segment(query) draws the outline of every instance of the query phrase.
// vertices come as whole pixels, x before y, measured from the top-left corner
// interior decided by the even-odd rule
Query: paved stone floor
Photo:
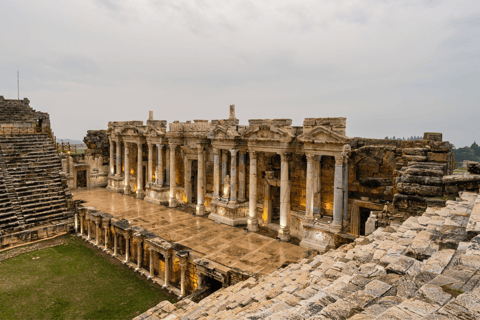
[[[163,206],[150,203],[117,193],[111,192],[103,188],[73,190],[74,200],[84,200],[86,206],[91,206],[102,212],[110,214],[120,219],[125,218],[133,225],[138,225],[166,240],[184,245],[202,254],[207,258],[228,267],[235,267],[241,270],[267,275],[281,267],[284,262],[289,261],[295,262],[301,259],[305,249],[289,243],[282,242],[254,233],[247,233],[242,229],[216,223],[206,218],[194,217],[193,215]]]

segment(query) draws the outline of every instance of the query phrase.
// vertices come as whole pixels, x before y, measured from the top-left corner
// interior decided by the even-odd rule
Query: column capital
[[[159,149],[163,149],[164,145],[165,144],[156,144],[157,148]]]
[[[197,148],[197,153],[200,154],[204,152],[204,146],[203,145],[199,145]]]
[[[148,148],[152,148],[153,147],[153,143],[151,142],[147,142]]]
[[[169,144],[169,148],[172,150],[175,150],[178,145],[179,144]]]
[[[232,156],[235,156],[238,151],[237,149],[231,149],[229,150]]]
[[[344,161],[344,158],[346,158],[342,155],[336,155],[335,158],[335,165],[343,165]]]
[[[290,153],[284,152],[279,152],[277,153],[281,156],[281,160],[282,162],[285,161],[289,161],[291,157]]]
[[[213,148],[213,152],[216,156],[217,155],[221,154],[221,149],[215,148]]]
[[[250,159],[254,159],[252,158],[256,159],[258,154],[258,152],[256,151],[251,150],[253,151],[248,150],[250,151],[248,151]]]
[[[316,156],[312,154],[306,154],[307,162],[312,162],[314,161]]]

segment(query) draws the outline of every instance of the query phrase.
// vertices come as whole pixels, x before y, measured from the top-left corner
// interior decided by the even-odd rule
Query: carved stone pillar
[[[180,292],[181,297],[184,297],[186,292],[185,283],[185,276],[187,264],[187,257],[181,257],[179,258],[181,270],[181,284],[180,282],[181,288],[181,294]]]
[[[91,239],[91,220],[88,219],[87,222],[87,240],[90,241]]]
[[[125,250],[126,260],[125,258],[125,263],[129,263],[130,261],[130,236],[128,235],[124,235],[125,239],[126,246]]]
[[[74,218],[74,223],[75,233],[78,234],[79,224],[78,222],[79,216],[77,213],[75,213]]]
[[[318,212],[322,217],[323,215],[321,209],[321,198],[322,200],[321,193],[321,162],[322,156],[320,155],[321,156],[316,156],[316,158],[314,163],[315,191],[315,198],[314,202],[316,202],[318,206]],[[316,208],[315,206],[314,209]]]
[[[84,215],[82,214],[80,214],[80,235],[83,235],[84,233]]]
[[[289,155],[285,153],[281,153],[281,172],[280,201],[280,227],[279,231],[278,236],[282,241],[289,241],[290,237],[290,230],[288,226],[288,219],[290,208],[290,194],[289,171]]]
[[[305,219],[307,223],[313,221],[314,194],[315,194],[314,164],[314,160],[315,156],[310,154],[306,154],[307,162],[307,166],[306,189],[306,204]]]
[[[103,220],[105,233],[104,242],[104,251],[108,250],[108,222],[104,221]]]
[[[239,180],[238,201],[241,202],[245,202],[246,198],[246,193],[245,195],[246,190],[245,181],[246,183],[245,170],[245,165],[246,151],[242,150],[240,151],[239,152]]]
[[[175,162],[176,158],[175,159],[176,149],[177,145],[171,143],[170,148],[170,190],[169,207],[176,207],[177,205],[176,192],[176,166]]]
[[[95,245],[98,246],[100,242],[99,239],[100,231],[99,233],[100,229],[99,222],[96,217],[95,220]]]
[[[122,170],[121,165],[121,143],[119,139],[117,139],[116,142],[116,176],[117,178],[121,177]]]
[[[164,181],[163,170],[163,144],[157,144],[157,166],[156,181],[158,185],[163,186]]]
[[[343,156],[335,156],[335,165],[334,188],[334,192],[333,215],[333,225],[338,227],[342,227],[342,222],[343,200]]]
[[[124,190],[124,194],[130,194],[131,190],[130,185],[130,159],[129,161],[130,153],[130,149],[128,144],[126,142],[125,145],[125,156],[124,169],[125,183]]]
[[[205,172],[204,168],[205,164],[204,159],[204,150],[203,146],[202,146],[198,148],[198,169],[197,180],[198,178],[197,185],[197,200],[196,213],[199,217],[205,215],[205,204],[204,206],[205,198],[205,175],[204,177]]]
[[[216,148],[213,149],[214,155],[214,184],[213,199],[217,199],[220,198],[220,150]]]
[[[258,220],[256,216],[257,208],[257,153],[254,151],[249,152],[250,162],[250,176],[249,183],[250,181],[249,196],[249,209],[248,226],[248,230],[254,232],[258,232]]]
[[[142,147],[143,143],[139,142],[137,144],[137,198],[139,199],[143,199],[145,195],[144,193],[143,184],[143,152]]]
[[[113,140],[111,139],[109,139],[110,152],[109,157],[110,163],[109,174],[113,175],[114,173],[114,149]]]
[[[114,257],[118,255],[118,235],[115,231],[115,228],[113,231],[114,243],[114,253],[113,255]]]
[[[137,270],[139,270],[141,268],[142,264],[142,239],[138,238],[137,239]]]
[[[230,174],[231,182],[230,203],[237,203],[237,193],[236,174],[237,176],[236,155],[238,150],[234,149],[230,149],[231,155],[231,176]]]
[[[147,183],[150,185],[152,183],[153,173],[153,145],[150,143],[148,143],[148,174]]]

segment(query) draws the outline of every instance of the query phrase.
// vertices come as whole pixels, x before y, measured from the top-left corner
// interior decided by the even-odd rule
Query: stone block
[[[447,162],[449,158],[449,153],[444,153],[428,152],[427,156],[427,160],[429,161],[438,162]]]

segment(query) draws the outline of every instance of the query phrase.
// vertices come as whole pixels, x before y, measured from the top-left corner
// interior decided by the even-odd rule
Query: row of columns
[[[95,240],[94,244],[98,247],[100,247],[100,228],[101,218],[85,219],[84,215],[75,214],[75,232],[81,236],[85,236],[84,223],[86,219],[87,225],[87,231],[86,240],[92,242],[92,234],[91,221],[95,222]],[[124,263],[130,263],[131,259],[130,246],[130,242],[133,238],[127,233],[117,233],[114,228],[113,233],[113,257],[118,257],[118,238],[121,234],[125,240],[125,258]],[[185,279],[187,264],[187,255],[182,254],[178,255],[181,269],[180,294],[184,297],[186,290]],[[164,286],[166,289],[169,285],[171,258],[171,254],[170,250],[165,250],[160,252],[165,257],[165,263]],[[134,237],[137,242],[137,260],[136,271],[142,268],[142,249],[143,251],[142,243],[145,243],[142,237],[138,237],[134,235]],[[149,274],[149,278],[154,278],[155,274],[154,269],[154,260],[159,258],[158,257],[159,252],[155,251],[150,245],[149,250],[150,257]],[[104,221],[105,236],[104,241],[104,251],[108,251],[108,234],[109,224]]]

